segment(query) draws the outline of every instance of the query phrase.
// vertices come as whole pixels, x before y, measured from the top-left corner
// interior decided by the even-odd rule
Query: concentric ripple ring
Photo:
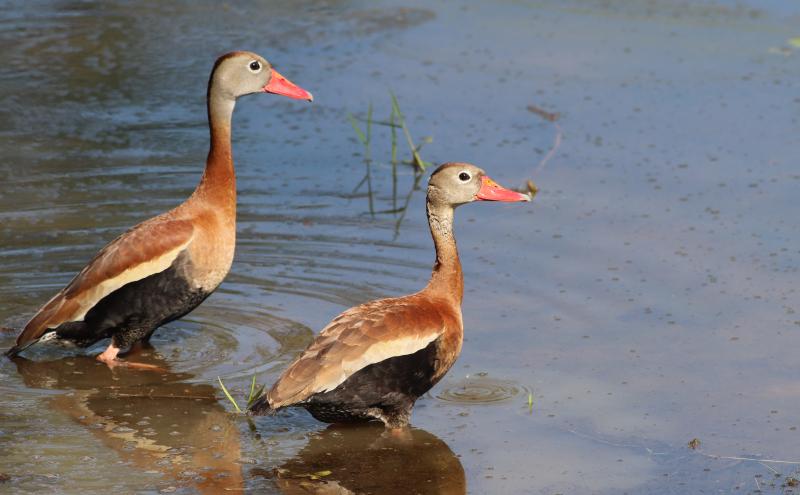
[[[528,392],[525,387],[511,380],[498,379],[489,377],[484,373],[471,375],[457,381],[444,384],[443,388],[434,396],[440,400],[453,403],[472,404],[489,404],[507,401],[522,393]]]

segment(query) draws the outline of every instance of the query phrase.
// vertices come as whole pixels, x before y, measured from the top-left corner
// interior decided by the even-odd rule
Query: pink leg
[[[97,360],[98,360],[106,364],[109,368],[113,369],[118,366],[146,370],[162,372],[167,371],[160,367],[149,364],[124,361],[120,361],[117,357],[120,351],[120,348],[115,346],[112,340],[107,349],[97,356]]]
[[[413,439],[411,431],[407,425],[402,427],[386,427],[384,434],[390,438],[395,441],[399,441],[404,443],[411,442]]]
[[[120,352],[120,348],[116,347],[112,341],[106,349],[101,354],[97,356],[97,361],[98,360],[106,364],[111,368],[121,363],[115,359]]]

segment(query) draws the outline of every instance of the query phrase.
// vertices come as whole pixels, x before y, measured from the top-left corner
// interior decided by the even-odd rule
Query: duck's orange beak
[[[281,95],[295,99],[303,99],[309,101],[313,101],[313,95],[309,92],[291,82],[274,69],[271,69],[271,77],[267,85],[262,88],[264,92]]]
[[[477,200],[495,201],[508,202],[531,201],[531,197],[527,194],[524,194],[504,188],[487,176],[482,176],[481,181],[482,181],[480,189],[476,196]]]

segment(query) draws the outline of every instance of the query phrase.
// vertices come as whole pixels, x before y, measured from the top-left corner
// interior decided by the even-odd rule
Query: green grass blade
[[[247,401],[248,405],[251,403],[255,389],[256,383],[256,375],[254,374],[251,381],[251,385]]]
[[[361,187],[367,180],[367,176],[365,175],[353,190],[351,193],[352,194],[356,194]]]
[[[371,140],[372,124],[373,106],[370,102],[367,114],[366,132],[365,155],[366,174],[368,193],[369,211],[373,217],[375,213],[371,174],[371,150],[370,146]]]
[[[400,128],[401,126],[397,124],[392,124],[391,122],[372,119],[372,124],[374,125],[388,127]],[[355,117],[357,121],[366,122],[367,120],[368,119]]]
[[[358,122],[352,114],[348,113],[347,115],[348,119],[358,138],[362,144],[366,146],[368,142],[367,138],[358,126]]]
[[[397,211],[397,186],[398,182],[397,171],[397,126],[395,126],[395,122],[396,114],[394,106],[392,106],[392,110],[390,115],[391,133],[391,153],[390,158],[392,170],[392,208]]]
[[[263,385],[262,384],[248,400],[247,406],[248,410],[256,400],[264,394],[265,386]]]
[[[403,131],[410,149],[412,153],[415,166],[419,168],[420,172],[426,170],[426,163],[421,158],[417,150],[417,146],[415,144],[406,124],[405,119],[399,106],[399,103],[394,93],[390,91],[393,109],[397,114],[399,123]]]
[[[228,391],[220,377],[218,375],[218,380],[221,387],[224,393],[228,399],[233,405],[238,413],[242,413],[242,411],[235,400]]]
[[[368,109],[366,125],[366,142],[369,143],[371,142],[372,116],[373,112],[373,106],[370,102]]]
[[[398,209],[400,211],[400,215],[396,222],[395,227],[395,239],[399,234],[400,228],[403,221],[407,213],[409,204],[414,192],[417,188],[422,178],[422,173],[415,173],[415,177],[410,189],[406,196],[404,204]]]

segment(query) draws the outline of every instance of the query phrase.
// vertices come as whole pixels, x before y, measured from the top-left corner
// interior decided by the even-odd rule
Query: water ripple
[[[528,394],[528,389],[515,381],[490,377],[485,373],[479,373],[475,375],[470,375],[458,381],[445,384],[435,397],[440,400],[447,402],[465,404],[489,404],[508,401],[521,394]]]

